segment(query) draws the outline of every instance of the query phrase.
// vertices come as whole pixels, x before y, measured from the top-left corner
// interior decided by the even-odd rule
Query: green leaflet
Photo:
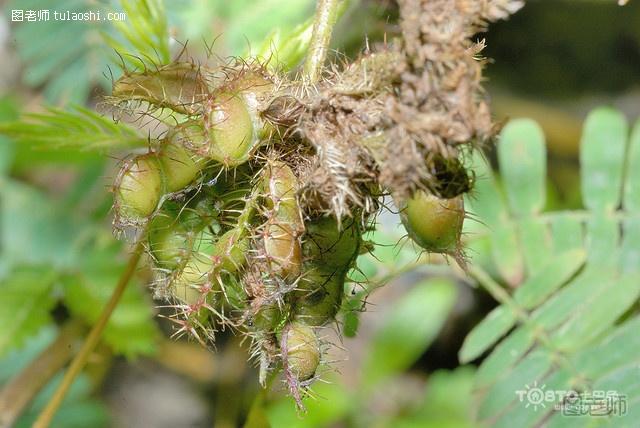
[[[498,153],[502,176],[507,193],[507,197],[511,212],[517,215],[535,214],[543,209],[546,201],[545,187],[546,173],[546,149],[542,130],[534,121],[527,119],[517,119],[508,123],[502,131],[500,140]]]
[[[600,108],[591,112],[585,121],[581,143],[580,160],[581,164],[582,196],[586,207],[591,210],[615,210],[619,204],[622,193],[622,179],[624,175],[624,164],[625,148],[628,137],[628,126],[624,117],[621,113],[609,108]]]
[[[2,280],[0,287],[0,323],[3,327],[0,333],[0,356],[4,356],[11,349],[20,347],[26,339],[35,334],[51,321],[49,312],[56,302],[52,295],[51,291],[57,276],[54,270],[46,267],[26,266],[15,270]]]
[[[628,368],[637,365],[637,349],[628,335],[640,319],[634,312],[628,312],[640,297],[640,221],[637,186],[639,126],[630,135],[623,114],[608,108],[593,110],[585,122],[581,144],[582,188],[585,211],[540,212],[545,205],[545,185],[544,138],[536,124],[528,120],[514,120],[504,128],[498,148],[501,180],[496,180],[487,166],[479,168],[478,196],[469,204],[485,228],[474,226],[474,233],[488,236],[495,266],[487,266],[488,258],[475,257],[489,273],[496,268],[505,283],[517,288],[508,302],[496,295],[501,304],[468,334],[460,353],[461,362],[469,361],[491,350],[476,374],[474,390],[477,401],[477,420],[495,427],[535,426],[549,416],[554,403],[547,403],[547,408],[537,412],[518,400],[515,391],[536,385],[545,385],[547,390],[615,390],[634,399],[640,395],[640,382]],[[574,419],[561,418],[558,414],[550,418],[550,426],[573,426]],[[629,424],[633,419],[632,412],[615,423]],[[500,197],[504,187],[508,205]]]
[[[526,309],[534,308],[541,303],[551,294],[564,284],[581,268],[585,260],[585,253],[581,250],[574,250],[561,255],[549,263],[536,275],[531,277],[521,285],[514,294],[514,301]],[[504,306],[499,306],[490,313],[466,338],[460,353],[460,359],[462,363],[471,361],[482,354],[513,327],[517,320],[517,315]]]

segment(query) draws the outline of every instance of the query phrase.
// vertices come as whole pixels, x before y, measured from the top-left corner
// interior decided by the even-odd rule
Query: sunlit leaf
[[[599,108],[590,113],[584,125],[580,155],[583,199],[587,208],[594,210],[613,210],[619,205],[622,191],[622,183],[624,167],[624,159],[628,130],[626,120],[622,114],[610,108]]]
[[[524,215],[541,211],[544,207],[546,200],[546,149],[542,129],[533,121],[529,119],[517,119],[508,123],[501,132],[498,147],[498,155],[500,163],[500,169],[507,193],[507,197],[512,212],[517,215]]]

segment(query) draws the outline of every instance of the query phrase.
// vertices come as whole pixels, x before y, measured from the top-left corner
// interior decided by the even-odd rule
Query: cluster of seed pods
[[[274,368],[283,367],[292,393],[299,398],[298,391],[313,379],[321,359],[321,342],[316,329],[333,322],[342,302],[346,277],[360,249],[362,224],[352,219],[340,219],[304,210],[300,203],[299,180],[294,165],[288,164],[278,150],[286,149],[277,125],[263,118],[275,88],[274,78],[259,67],[226,68],[223,79],[190,63],[175,63],[153,71],[129,72],[115,83],[112,97],[118,104],[134,102],[146,109],[168,109],[183,120],[168,129],[146,153],[133,155],[123,161],[114,185],[114,225],[119,231],[130,226],[144,231],[149,257],[156,273],[158,293],[173,300],[179,332],[189,333],[205,344],[213,339],[214,331],[229,327],[252,338],[254,354],[260,363],[262,379]]]
[[[145,113],[170,111],[174,124],[152,144],[147,152],[124,159],[114,185],[114,226],[119,230],[131,227],[144,232],[149,258],[156,274],[156,293],[173,301],[177,333],[188,333],[204,344],[211,342],[217,330],[229,328],[251,338],[253,355],[259,363],[262,383],[273,370],[282,368],[290,391],[300,405],[300,392],[316,378],[324,347],[318,329],[333,323],[342,305],[347,274],[364,248],[362,235],[369,215],[355,209],[343,219],[306,205],[300,193],[304,163],[299,147],[305,143],[291,131],[296,123],[274,113],[274,108],[285,99],[281,82],[259,65],[239,64],[210,71],[189,62],[177,62],[159,69],[127,73],[114,83],[112,101],[145,109]],[[419,191],[410,199],[401,203],[402,220],[410,236],[427,250],[448,253],[458,248],[464,212],[461,197],[444,199]]]

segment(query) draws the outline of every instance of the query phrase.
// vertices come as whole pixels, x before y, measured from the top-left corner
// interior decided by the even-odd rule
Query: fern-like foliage
[[[126,15],[126,20],[120,21],[111,21],[115,31],[114,35],[103,31],[103,36],[108,45],[117,53],[123,66],[134,69],[142,69],[167,64],[171,61],[171,56],[169,42],[170,38],[164,4],[163,0],[120,0],[122,10]],[[114,58],[114,62],[118,62],[118,58]]]
[[[121,122],[114,122],[111,118],[103,116],[89,109],[77,105],[66,110],[54,108],[48,108],[45,113],[31,113],[23,116],[22,120],[0,124],[0,134],[4,134],[19,143],[34,145],[42,149],[53,149],[65,147],[71,147],[86,150],[101,150],[105,149],[140,146],[148,142],[135,129]]]
[[[467,336],[459,356],[462,363],[470,362],[487,353],[475,377],[476,414],[478,421],[494,427],[565,426],[587,426],[585,417],[567,417],[554,405],[570,405],[572,397],[565,394],[559,401],[535,403],[520,399],[517,392],[537,388],[547,391],[572,391],[588,393],[595,391],[615,391],[624,397],[610,410],[628,412],[625,417],[613,414],[587,420],[592,425],[635,426],[640,414],[640,314],[635,306],[640,294],[640,121],[631,133],[623,115],[606,107],[592,111],[585,122],[581,144],[581,179],[584,210],[545,212],[546,151],[543,133],[536,123],[529,120],[514,120],[503,129],[498,146],[498,156],[502,186],[498,183],[491,170],[481,158],[475,159],[478,175],[477,194],[468,200],[471,212],[482,221],[473,223],[469,235],[476,238],[471,250],[474,255],[474,277],[501,303]]]

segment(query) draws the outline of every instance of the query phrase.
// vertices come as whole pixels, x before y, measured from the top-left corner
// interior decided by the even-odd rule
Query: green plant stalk
[[[360,293],[369,294],[379,288],[383,287],[407,273],[420,269],[424,272],[429,274],[446,276],[447,275],[451,275],[452,271],[448,266],[433,264],[429,258],[423,257],[414,262],[402,266],[381,276],[380,278],[371,280]]]
[[[0,392],[0,427],[12,427],[16,420],[38,392],[44,387],[59,370],[63,368],[72,357],[75,349],[74,344],[83,332],[82,326],[76,322],[70,322],[63,326],[55,340],[40,353],[32,362],[9,382],[3,388]]]
[[[327,55],[333,29],[337,19],[338,11],[341,0],[318,0],[315,13],[312,37],[306,60],[303,68],[305,82],[313,84],[318,81],[321,75],[323,65]]]
[[[244,238],[250,231],[251,220],[256,210],[256,206],[257,202],[261,195],[259,190],[255,187],[248,196],[245,201],[245,205],[237,219],[237,224],[236,228],[238,231],[238,238]]]
[[[517,303],[490,275],[477,265],[470,268],[470,275],[495,299],[502,305],[508,307],[523,324],[528,326],[532,325],[528,312]],[[557,357],[559,363],[573,375],[574,379],[587,379],[584,375],[577,370],[573,364],[562,351],[555,346],[545,330],[536,330],[536,339],[553,354]],[[587,381],[586,387],[590,390],[593,390],[591,382]]]
[[[128,262],[125,270],[121,276],[107,304],[96,323],[93,327],[81,349],[71,363],[54,395],[40,414],[34,424],[33,428],[46,428],[50,426],[51,422],[69,389],[75,379],[84,367],[89,357],[99,342],[102,334],[126,287],[134,273],[144,248],[143,243],[143,239],[139,239]],[[142,231],[141,237],[146,236],[146,231]]]

